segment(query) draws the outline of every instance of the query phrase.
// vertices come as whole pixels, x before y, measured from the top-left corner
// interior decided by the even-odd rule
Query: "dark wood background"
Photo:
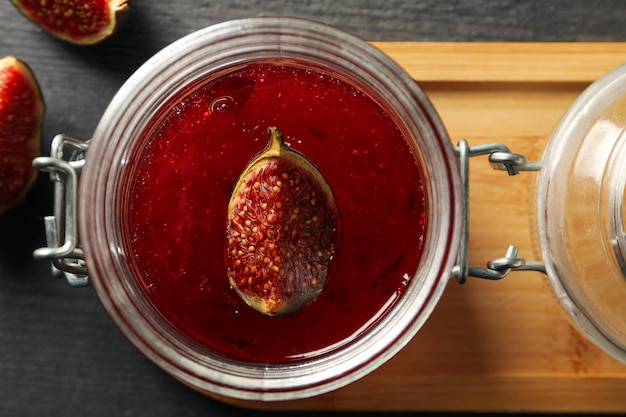
[[[352,31],[368,41],[626,41],[626,2],[619,0],[586,1],[504,0],[447,1],[349,0],[281,1],[277,0],[229,1],[180,0],[172,1],[133,1],[130,16],[122,30],[112,38],[97,46],[77,47],[54,39],[21,16],[8,0],[0,1],[0,56],[15,55],[29,62],[40,82],[48,106],[44,127],[44,152],[48,152],[50,140],[58,132],[84,139],[89,138],[107,104],[127,77],[149,57],[168,44],[184,35],[208,25],[230,19],[264,14],[308,17]],[[92,289],[73,289],[62,280],[53,279],[47,263],[33,261],[32,250],[44,244],[42,217],[51,213],[51,185],[46,175],[41,175],[24,205],[0,217],[0,416],[107,416],[205,416],[270,414],[234,408],[198,394],[169,377],[141,355],[119,332],[105,313]]]

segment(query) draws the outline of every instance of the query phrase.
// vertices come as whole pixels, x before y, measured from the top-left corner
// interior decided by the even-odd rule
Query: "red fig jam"
[[[421,172],[400,129],[380,105],[362,90],[324,70],[307,68],[291,61],[287,63],[254,63],[229,70],[165,104],[158,119],[147,129],[132,158],[127,176],[125,243],[133,272],[145,295],[164,320],[190,340],[223,357],[255,363],[296,363],[320,356],[361,338],[392,307],[416,270],[422,252],[426,201]],[[309,305],[288,316],[268,317],[247,306],[229,285],[223,257],[226,213],[232,189],[248,161],[266,147],[268,126],[278,126],[287,145],[307,156],[322,172],[334,192],[341,218],[342,232],[335,277],[324,293]]]

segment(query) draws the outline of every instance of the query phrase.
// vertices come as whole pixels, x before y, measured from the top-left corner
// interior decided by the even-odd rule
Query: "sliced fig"
[[[84,45],[96,44],[114,33],[118,25],[125,17],[130,9],[126,0],[12,0],[13,4],[28,18],[45,30],[56,37],[75,44]]]
[[[0,215],[18,204],[22,201],[37,177],[37,170],[32,167],[32,160],[41,154],[41,136],[44,111],[44,105],[39,86],[30,68],[23,61],[11,56],[0,59]]]
[[[335,267],[340,233],[339,214],[333,193],[328,183],[316,167],[303,155],[285,146],[281,132],[275,127],[270,127],[268,131],[269,143],[265,150],[250,161],[234,187],[228,207],[225,237],[225,258],[228,277],[231,285],[248,305],[266,315],[285,315],[293,313],[308,304],[321,294],[331,280]]]

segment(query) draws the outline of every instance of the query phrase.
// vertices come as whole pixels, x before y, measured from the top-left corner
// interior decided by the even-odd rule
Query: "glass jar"
[[[77,211],[82,250],[90,279],[105,308],[127,338],[146,356],[177,379],[201,392],[242,399],[271,400],[293,399],[319,394],[345,385],[372,371],[399,351],[426,321],[446,286],[457,254],[461,223],[460,184],[457,159],[444,127],[423,91],[400,67],[373,46],[345,32],[310,21],[287,18],[255,18],[227,22],[198,31],[170,45],[144,64],[120,89],[105,112],[90,142],[80,177]],[[246,67],[256,62],[279,63],[312,69],[347,84],[377,104],[394,122],[406,140],[407,154],[420,169],[426,197],[425,234],[416,237],[423,249],[416,269],[404,277],[402,292],[383,312],[360,325],[359,334],[339,347],[324,347],[319,354],[297,361],[262,363],[231,358],[217,353],[189,337],[159,312],[141,284],[128,249],[129,181],[138,174],[137,159],[146,145],[143,132],[154,130],[154,124],[172,111],[171,103],[183,100],[221,76]],[[316,324],[303,322],[303,329]],[[82,278],[80,269],[73,278]]]

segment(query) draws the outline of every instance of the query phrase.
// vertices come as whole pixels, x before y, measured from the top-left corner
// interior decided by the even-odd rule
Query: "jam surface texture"
[[[298,363],[331,352],[367,334],[367,330],[391,309],[418,268],[425,232],[425,209],[427,202],[420,170],[402,132],[380,105],[358,88],[321,69],[306,68],[293,62],[283,64],[258,62],[235,68],[163,106],[162,116],[153,122],[137,145],[124,180],[128,187],[124,202],[124,246],[134,275],[144,294],[159,315],[185,337],[213,353],[233,360],[270,364]],[[229,284],[224,257],[224,236],[229,200],[238,177],[252,157],[266,147],[268,126],[280,126],[286,145],[307,156],[323,174],[334,193],[341,220],[341,238],[333,281],[316,300],[290,315],[272,317],[263,315],[246,305]]]

